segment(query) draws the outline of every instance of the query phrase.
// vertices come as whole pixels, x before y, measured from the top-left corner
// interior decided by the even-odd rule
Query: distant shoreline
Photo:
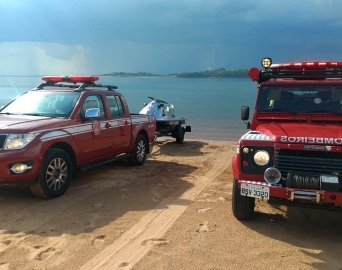
[[[218,69],[214,70],[209,70],[197,72],[186,72],[169,74],[167,75],[155,74],[144,72],[128,73],[130,72],[114,72],[106,74],[99,75],[97,76],[116,77],[138,77],[165,78],[247,78],[248,76],[248,69],[227,70],[223,68]]]
[[[113,75],[115,76],[109,75],[93,75],[96,76],[110,78],[147,78],[145,79],[152,78],[150,79],[157,78],[162,78],[160,79],[167,78],[173,78],[178,79],[182,78],[187,79],[185,78],[194,79],[236,79],[243,78],[241,79],[246,79],[249,77],[189,77],[181,77],[164,75],[162,76],[125,76]]]
[[[161,74],[156,74],[145,72],[113,72],[105,74],[90,74],[93,75],[103,77],[125,77],[134,78],[132,77],[139,78],[248,78],[248,69],[227,70],[223,68],[218,68],[220,69],[202,71],[198,72],[188,72],[174,73],[165,75]],[[0,73],[0,77],[41,77],[47,75],[1,75]]]

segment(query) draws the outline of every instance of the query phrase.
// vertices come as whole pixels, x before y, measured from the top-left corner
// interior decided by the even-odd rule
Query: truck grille
[[[342,170],[342,153],[323,151],[287,150],[276,148],[275,151],[275,167],[280,170],[281,174],[286,177],[290,174],[297,174],[301,176],[295,179],[295,181],[288,179],[287,183],[288,187],[297,188],[320,189],[319,176],[323,174],[333,174],[339,176],[339,181],[341,184]]]
[[[0,150],[2,150],[4,146],[5,141],[8,135],[9,134],[0,134]]]

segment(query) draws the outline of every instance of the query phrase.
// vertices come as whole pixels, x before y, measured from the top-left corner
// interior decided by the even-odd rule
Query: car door
[[[101,95],[95,94],[90,94],[84,101],[81,108],[80,117],[81,117],[80,134],[78,137],[77,143],[79,144],[80,154],[80,163],[92,161],[98,159],[104,158],[113,154],[112,147],[113,149],[113,134]],[[86,118],[86,111],[89,109],[93,109],[98,108],[100,113],[98,117]]]
[[[119,95],[113,95],[106,95],[107,102],[109,107],[109,113],[112,119],[111,119],[113,135],[113,143],[115,148],[115,152],[126,152],[130,144],[131,140],[131,127],[132,129],[129,113],[124,110],[125,107]]]

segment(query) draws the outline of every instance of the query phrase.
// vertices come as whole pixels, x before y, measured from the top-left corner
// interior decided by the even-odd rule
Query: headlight
[[[254,161],[257,165],[261,166],[265,166],[269,161],[270,157],[267,151],[261,150],[262,151],[257,151],[254,155]]]
[[[34,134],[9,134],[4,144],[3,150],[7,150],[20,149],[24,148],[27,145],[35,138]]]

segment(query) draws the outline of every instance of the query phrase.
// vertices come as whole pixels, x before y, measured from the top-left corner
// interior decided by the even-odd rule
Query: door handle
[[[106,123],[104,127],[106,128],[110,128],[112,126],[108,123]]]

